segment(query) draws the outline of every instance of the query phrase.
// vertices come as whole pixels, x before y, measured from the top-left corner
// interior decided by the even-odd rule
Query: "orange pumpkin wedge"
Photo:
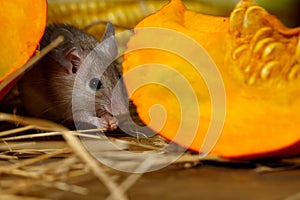
[[[47,0],[10,0],[8,1],[1,1],[0,6],[0,18],[1,30],[0,43],[2,48],[0,50],[1,61],[0,62],[0,82],[1,82],[25,64],[34,53],[38,46],[46,25],[47,15]],[[6,92],[0,90],[0,98],[5,95]],[[4,90],[7,91],[7,88]]]
[[[223,128],[218,138],[208,153],[222,157],[233,159],[253,159],[294,156],[300,153],[300,85],[299,81],[300,59],[300,28],[288,29],[275,17],[270,14],[251,0],[243,0],[239,2],[228,18],[210,16],[188,10],[180,0],[173,0],[159,11],[147,17],[137,25],[135,33],[128,43],[128,51],[124,57],[123,68],[124,80],[129,91],[130,97],[137,106],[137,111],[141,119],[152,129],[168,139],[197,152],[201,152],[212,117],[213,110],[220,109],[212,106],[211,94],[203,78],[194,69],[191,63],[179,56],[161,49],[148,48],[138,49],[145,46],[145,39],[148,44],[151,37],[154,42],[157,37],[159,43],[165,43],[166,39],[159,41],[162,36],[140,30],[151,27],[161,28],[178,32],[196,42],[204,48],[217,66],[223,81],[226,94],[226,115]],[[178,74],[188,82],[197,99],[197,104],[187,98],[180,99],[174,92],[163,85],[151,83],[151,77],[156,82],[172,82],[174,88],[180,87]],[[136,84],[143,82],[136,79],[147,79],[148,83],[137,88]],[[184,134],[176,134],[182,125],[186,126]],[[135,77],[125,77],[133,71],[138,71]],[[171,39],[172,34],[169,39],[174,46],[181,42]],[[177,73],[165,73],[163,69],[171,69]],[[210,69],[211,65],[202,65],[203,69]],[[182,90],[188,90],[189,88],[182,86]],[[199,110],[199,116],[195,114],[195,110]],[[205,77],[211,80],[215,77]],[[184,112],[190,113],[183,116]]]

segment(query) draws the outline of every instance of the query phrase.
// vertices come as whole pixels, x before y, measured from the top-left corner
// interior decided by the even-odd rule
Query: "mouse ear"
[[[80,65],[82,60],[80,56],[78,48],[74,44],[74,36],[70,30],[69,31],[70,27],[67,25],[51,24],[53,25],[48,26],[43,37],[41,44],[42,48],[48,44],[59,36],[63,36],[64,37],[64,41],[53,50],[50,52],[50,56],[59,64],[63,67],[64,67],[67,73],[70,74],[76,73]]]
[[[65,68],[67,73],[69,74],[73,74],[77,72],[80,66],[82,61],[76,48],[74,47],[66,49],[67,48],[58,49],[56,50],[54,55],[55,59],[61,66]]]
[[[106,28],[106,29],[102,37],[101,43],[103,44],[110,54],[109,56],[113,58],[117,57],[118,53],[117,42],[116,44],[115,36],[115,32],[114,27],[112,23],[108,22]]]

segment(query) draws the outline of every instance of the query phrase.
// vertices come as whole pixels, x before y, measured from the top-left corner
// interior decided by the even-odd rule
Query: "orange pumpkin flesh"
[[[192,38],[205,48],[216,64],[222,76],[226,91],[226,117],[223,129],[219,138],[210,153],[233,159],[255,159],[269,157],[279,157],[296,155],[300,153],[300,101],[298,96],[300,87],[298,75],[300,67],[300,45],[299,38],[300,28],[292,29],[285,28],[275,17],[270,15],[263,9],[250,0],[241,1],[232,12],[230,18],[226,18],[209,16],[187,10],[180,0],[173,0],[156,13],[146,18],[139,23],[135,28],[154,27],[160,27],[178,31]],[[130,92],[139,81],[126,77],[126,73],[148,63],[160,63],[178,71],[190,82],[198,98],[198,105],[201,111],[199,119],[191,116],[183,121],[188,125],[196,121],[200,121],[196,136],[191,143],[193,128],[187,130],[184,135],[175,136],[180,123],[182,111],[175,96],[167,89],[156,84],[149,84],[131,92],[130,97],[137,106],[137,111],[142,120],[151,128],[166,138],[190,149],[199,152],[209,125],[211,117],[211,107],[210,96],[202,79],[193,70],[190,63],[170,53],[155,49],[143,49],[129,52],[124,56],[123,70],[127,87]],[[128,43],[128,50],[143,46],[143,38],[150,38],[137,29],[135,34]],[[159,80],[167,79],[164,72],[157,73],[149,67],[143,69],[136,75],[136,79],[149,76]],[[151,106],[161,104],[164,110]],[[167,118],[161,117],[166,114]],[[187,106],[185,109],[192,109]]]
[[[46,24],[47,8],[47,4],[46,0],[35,0],[31,1],[17,0],[10,0],[8,1],[1,1],[0,6],[0,18],[1,30],[0,43],[2,48],[0,50],[1,59],[0,64],[0,83],[11,74],[26,63],[35,51],[44,32]],[[3,91],[0,93],[3,94]]]

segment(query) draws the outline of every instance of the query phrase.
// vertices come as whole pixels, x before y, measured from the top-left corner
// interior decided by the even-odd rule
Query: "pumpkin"
[[[276,17],[271,15],[264,9],[251,0],[241,0],[236,6],[229,17],[221,17],[206,15],[188,10],[180,0],[172,0],[160,10],[139,22],[135,28],[135,33],[127,44],[128,50],[124,56],[123,68],[124,80],[131,99],[137,107],[137,112],[145,124],[164,137],[193,151],[209,154],[231,159],[255,159],[294,156],[300,153],[300,132],[299,128],[300,120],[300,79],[299,75],[300,65],[300,43],[299,38],[300,28],[287,29]],[[200,51],[196,53],[189,45],[182,51],[191,51],[192,58],[199,57],[206,60],[212,59],[215,65],[208,61],[201,65],[201,70],[212,70],[216,66],[222,79],[226,97],[220,104],[214,104],[211,92],[220,93],[224,92],[221,86],[211,90],[207,80],[213,80],[217,77],[204,77],[199,74],[191,62],[169,50],[180,44],[181,40],[174,37],[178,34],[183,34],[182,38],[188,38],[206,50],[207,56]],[[223,125],[220,133],[208,134],[213,119]],[[192,95],[181,95],[192,89]],[[183,131],[178,130],[185,126]],[[226,116],[224,111],[222,105],[226,110]]]
[[[11,0],[9,1],[2,1],[0,8],[0,16],[1,30],[0,43],[2,48],[0,50],[1,59],[0,64],[0,83],[12,74],[18,69],[24,65],[34,53],[38,46],[46,25],[47,8],[47,4],[46,0],[34,0],[30,1],[26,0]],[[0,91],[0,99],[4,96],[8,89],[8,88]]]

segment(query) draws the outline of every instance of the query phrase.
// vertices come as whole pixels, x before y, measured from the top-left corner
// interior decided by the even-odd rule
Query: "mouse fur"
[[[21,100],[26,110],[31,116],[43,118],[59,122],[68,126],[74,126],[74,124],[84,124],[84,128],[101,128],[103,131],[114,130],[118,127],[119,122],[115,116],[128,113],[128,98],[126,93],[126,89],[122,81],[121,76],[117,68],[117,64],[114,60],[118,54],[117,46],[114,34],[114,26],[109,22],[104,33],[101,42],[91,35],[73,26],[64,24],[54,24],[47,26],[43,37],[40,44],[42,49],[49,44],[60,35],[64,36],[64,41],[43,58],[39,63],[26,73],[21,79],[18,84]]]

